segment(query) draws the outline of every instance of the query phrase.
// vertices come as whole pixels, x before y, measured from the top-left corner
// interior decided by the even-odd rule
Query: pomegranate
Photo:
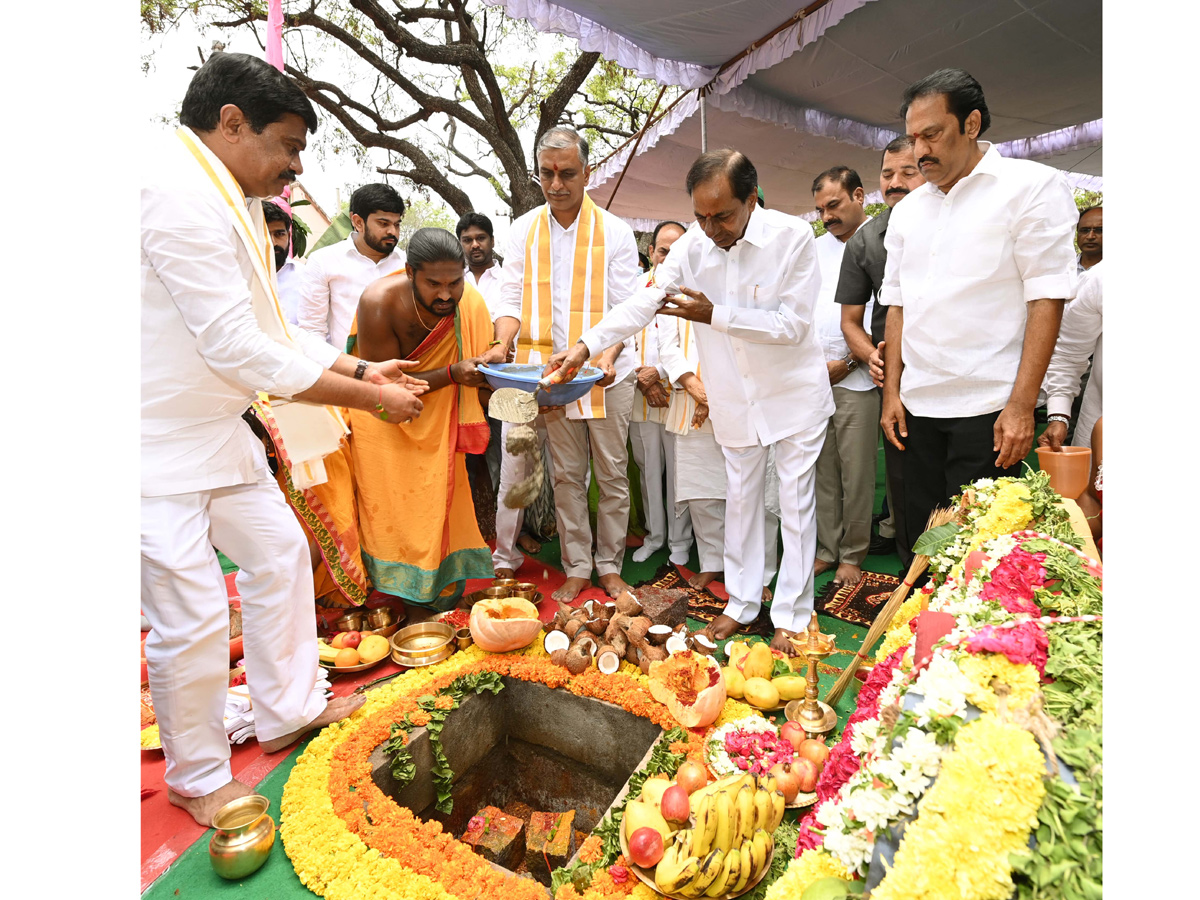
[[[356,649],[361,642],[362,636],[360,632],[356,631],[349,631],[342,634],[342,647]]]
[[[780,736],[791,744],[794,749],[798,751],[803,743],[807,740],[803,729],[798,723],[791,721],[787,721],[780,729]]]
[[[802,758],[810,760],[818,767],[818,774],[822,770],[830,754],[829,748],[821,741],[813,739],[806,739],[797,748],[798,755]]]
[[[695,791],[707,785],[709,780],[706,768],[694,760],[689,759],[679,766],[675,779],[677,784],[684,788],[689,795]]]
[[[793,762],[792,767],[799,780],[799,791],[806,793],[814,792],[819,779],[820,771],[816,763],[806,758],[800,758]]]
[[[683,824],[689,820],[690,814],[689,794],[683,786],[677,783],[667,788],[663,794],[660,806],[660,810],[663,817],[668,823]]]
[[[777,764],[770,769],[770,774],[776,778],[776,788],[782,792],[786,803],[792,803],[800,790],[800,779],[796,772],[797,762],[788,763],[782,762]]]
[[[648,827],[642,827],[633,832],[629,839],[630,858],[633,863],[643,868],[654,867],[661,859],[664,852],[663,836],[656,829]]]

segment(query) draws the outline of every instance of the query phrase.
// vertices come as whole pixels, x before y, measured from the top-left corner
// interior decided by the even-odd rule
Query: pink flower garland
[[[985,626],[978,632],[966,640],[965,647],[971,653],[989,652],[1005,655],[1012,664],[1031,664],[1036,666],[1041,676],[1045,678],[1045,667],[1048,657],[1048,637],[1042,625],[1035,621],[1026,621],[1010,627]]]
[[[1047,574],[1042,564],[1045,559],[1045,553],[1030,553],[1018,547],[1010,551],[992,571],[989,580],[982,589],[981,598],[986,601],[998,602],[1011,614],[1025,613],[1040,616],[1041,610],[1032,600],[1035,589],[1046,584]]]

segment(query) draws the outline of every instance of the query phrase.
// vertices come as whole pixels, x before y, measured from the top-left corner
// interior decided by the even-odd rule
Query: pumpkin
[[[652,662],[649,668],[649,685],[653,698],[666,706],[673,717],[682,725],[688,728],[704,727],[716,720],[723,708],[726,698],[726,689],[719,664],[711,658],[695,652],[679,652],[664,660]]]
[[[542,628],[537,607],[529,601],[521,598],[487,598],[476,603],[471,610],[469,625],[473,641],[483,650],[491,652],[503,652],[524,647],[531,643]]]

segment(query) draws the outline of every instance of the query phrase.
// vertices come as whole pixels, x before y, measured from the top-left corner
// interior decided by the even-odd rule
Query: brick
[[[546,812],[532,812],[526,836],[525,862],[527,870],[540,882],[548,886],[554,869],[565,866],[574,855],[576,847],[574,824],[575,810],[562,813]]]
[[[674,629],[685,622],[688,609],[688,599],[685,591],[676,589],[662,589],[650,587],[643,587],[636,590],[638,598],[643,607],[643,612],[655,624],[666,625]]]
[[[525,824],[520,819],[506,815],[499,809],[493,806],[486,806],[476,814],[483,822],[474,830],[469,825],[461,840],[486,860],[512,870],[518,867],[525,853]]]

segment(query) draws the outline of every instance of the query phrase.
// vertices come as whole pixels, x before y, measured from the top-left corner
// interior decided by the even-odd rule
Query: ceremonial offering
[[[561,406],[580,399],[588,394],[594,384],[604,378],[604,373],[596,367],[584,366],[572,381],[565,384],[554,383],[548,387],[538,387],[544,366],[527,364],[504,363],[495,365],[481,365],[477,367],[493,389],[514,388],[536,393],[537,404],[541,406]]]
[[[275,823],[267,813],[270,801],[261,795],[253,794],[235,800],[221,808],[213,817],[213,826],[216,830],[209,844],[210,861],[215,872],[223,878],[235,880],[253,873],[265,863],[275,840]]]

